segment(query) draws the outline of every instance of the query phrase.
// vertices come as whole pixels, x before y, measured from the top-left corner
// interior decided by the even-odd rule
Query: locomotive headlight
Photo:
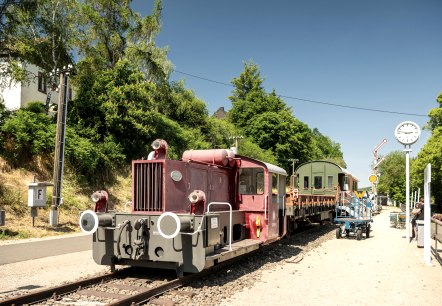
[[[99,191],[97,191],[93,193],[91,197],[92,201],[96,203],[102,199],[102,193]]]
[[[156,150],[160,148],[161,147],[161,143],[159,139],[158,139],[154,141],[153,141],[151,145],[154,150]]]
[[[171,177],[173,181],[178,182],[182,180],[182,173],[180,172],[181,171],[175,170],[171,172]]]

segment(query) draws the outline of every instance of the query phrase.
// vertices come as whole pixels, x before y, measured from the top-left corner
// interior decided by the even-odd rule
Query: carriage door
[[[280,197],[279,195],[280,191],[278,187],[279,185],[279,175],[275,173],[269,173],[269,190],[271,194],[268,199],[268,239],[277,238],[279,235],[279,209]]]
[[[313,195],[317,195],[324,194],[324,189],[323,191],[325,180],[324,182],[325,167],[323,163],[312,164],[312,188],[313,186],[312,193]]]

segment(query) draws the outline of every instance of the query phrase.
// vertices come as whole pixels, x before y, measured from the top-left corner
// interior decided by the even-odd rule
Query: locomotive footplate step
[[[210,266],[217,262],[222,262],[230,259],[234,257],[248,253],[252,251],[257,250],[262,243],[262,241],[249,239],[244,240],[233,243],[231,251],[228,245],[215,251],[215,254],[206,256],[206,261]]]

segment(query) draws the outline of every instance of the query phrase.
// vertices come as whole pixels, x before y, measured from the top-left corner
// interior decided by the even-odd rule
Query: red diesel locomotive
[[[166,160],[167,143],[163,140],[155,140],[152,145],[154,150],[146,160],[136,160],[132,162],[132,212],[112,212],[107,210],[107,194],[103,191],[95,192],[92,198],[96,203],[95,211],[86,211],[81,214],[80,225],[84,232],[93,233],[93,258],[98,264],[109,265],[112,270],[118,265],[140,266],[158,268],[175,269],[178,275],[185,273],[195,273],[221,262],[257,249],[262,245],[270,243],[284,237],[288,230],[295,228],[298,221],[308,218],[319,220],[329,219],[337,201],[298,201],[300,193],[295,194],[293,187],[290,195],[286,194],[286,171],[278,166],[235,154],[230,150],[224,149],[184,151],[181,160]]]

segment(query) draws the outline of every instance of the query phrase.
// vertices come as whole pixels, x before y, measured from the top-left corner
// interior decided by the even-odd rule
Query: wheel
[[[342,238],[341,237],[342,232],[341,227],[337,227],[339,228],[336,228],[336,238],[338,239]]]
[[[370,226],[367,226],[366,229],[366,238],[369,238],[370,234]]]
[[[361,240],[362,238],[362,229],[359,228],[356,232],[356,236],[357,240]]]

